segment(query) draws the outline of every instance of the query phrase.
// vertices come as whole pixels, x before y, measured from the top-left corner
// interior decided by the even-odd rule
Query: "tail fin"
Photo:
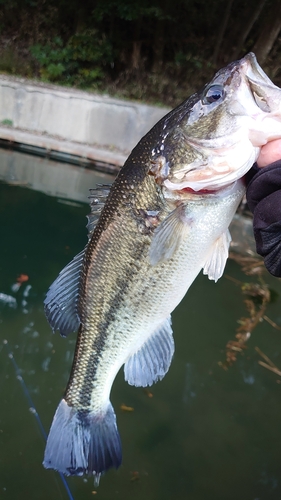
[[[86,474],[95,476],[95,481],[98,483],[101,474],[111,467],[119,467],[122,460],[121,442],[116,423],[116,417],[110,401],[105,413],[95,413],[89,410],[78,410],[69,406],[64,399],[60,403],[55,414],[48,438],[43,463],[44,467],[54,469],[67,475],[81,475]]]

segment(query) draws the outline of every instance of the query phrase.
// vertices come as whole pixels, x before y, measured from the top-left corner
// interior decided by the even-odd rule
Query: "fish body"
[[[169,368],[174,352],[174,343],[170,315],[201,270],[215,281],[222,275],[227,258],[230,239],[228,227],[245,191],[243,177],[257,158],[261,147],[269,141],[281,137],[281,90],[271,82],[258,65],[252,53],[245,58],[230,65],[216,74],[212,82],[168,114],[139,142],[122,168],[110,190],[100,188],[91,195],[91,212],[88,225],[89,241],[84,251],[77,255],[52,284],[45,300],[45,311],[53,330],[59,330],[63,337],[78,329],[78,336],[71,374],[64,397],[58,407],[50,431],[45,452],[44,465],[69,475],[93,474],[96,479],[111,466],[119,467],[121,460],[121,445],[114,412],[110,402],[110,391],[117,372],[124,365],[125,380],[132,385],[146,387],[163,378]]]

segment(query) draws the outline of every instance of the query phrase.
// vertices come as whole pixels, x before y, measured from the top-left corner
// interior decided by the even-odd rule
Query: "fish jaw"
[[[274,85],[257,63],[254,54],[249,54],[241,60],[231,64],[217,73],[211,83],[200,93],[189,113],[178,127],[176,134],[181,137],[181,151],[184,146],[190,152],[185,162],[183,157],[176,163],[171,160],[168,149],[165,158],[165,144],[162,148],[162,162],[169,166],[168,174],[162,180],[162,185],[171,190],[179,190],[189,188],[195,191],[210,190],[218,190],[244,176],[258,157],[261,147],[273,140],[281,138],[281,89]],[[205,104],[206,92],[217,87],[223,89],[222,97],[216,102]]]
[[[242,94],[242,85],[240,91],[240,101],[244,108],[244,114],[246,114],[248,109],[249,120],[248,121],[248,136],[253,146],[261,147],[273,140],[281,138],[281,89],[273,83],[258,64],[254,54],[250,53],[244,60],[241,67],[246,69],[244,77],[245,81],[248,85],[250,92],[250,96],[248,95],[246,101]]]
[[[230,186],[245,175],[258,158],[260,148],[253,145],[246,135],[239,142],[228,147],[221,147],[209,149],[205,146],[201,146],[201,154],[208,158],[208,165],[197,165],[194,169],[188,170],[188,172],[180,182],[176,179],[172,179],[168,178],[163,181],[163,186],[167,189],[173,191],[178,191],[190,189],[195,192],[201,193],[205,191],[214,192],[218,191],[226,187]]]

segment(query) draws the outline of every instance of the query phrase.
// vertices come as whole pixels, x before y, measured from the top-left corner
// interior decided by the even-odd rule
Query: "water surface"
[[[173,315],[176,351],[172,366],[163,381],[148,390],[127,386],[121,369],[112,389],[112,401],[115,408],[123,447],[123,463],[118,471],[109,471],[101,480],[99,488],[95,488],[92,479],[72,478],[67,480],[74,500],[83,500],[96,496],[102,500],[126,499],[144,500],[279,500],[281,496],[281,435],[280,426],[281,404],[281,378],[257,364],[260,356],[254,349],[257,345],[281,370],[281,332],[263,321],[255,328],[246,350],[227,371],[217,363],[225,361],[225,344],[234,338],[238,319],[247,314],[239,286],[226,276],[242,281],[257,281],[254,277],[245,276],[236,262],[229,261],[223,278],[216,285],[201,274]],[[89,211],[86,201],[87,193],[93,182],[107,182],[110,178],[74,167],[63,166],[63,173],[55,172],[57,192],[51,189],[45,178],[51,178],[49,169],[62,168],[61,164],[43,162],[31,156],[0,151],[0,164],[7,169],[0,168],[0,178],[13,183],[0,182],[0,217],[1,225],[0,268],[0,498],[11,500],[22,498],[33,500],[68,499],[68,495],[59,475],[43,468],[44,438],[10,356],[12,353],[43,426],[47,433],[68,379],[75,342],[75,334],[66,339],[53,335],[44,315],[42,302],[47,289],[59,272],[86,243],[86,215]],[[280,281],[265,274],[263,279],[279,294],[276,301],[267,307],[267,316],[281,327]],[[67,195],[69,183],[67,172],[76,178],[72,185],[83,186]],[[29,278],[16,290],[17,277],[24,274]],[[23,179],[19,172],[29,170],[33,173]],[[12,175],[6,176],[8,164],[13,166]],[[36,191],[30,179],[39,178]],[[129,407],[134,411],[122,411],[121,405]]]

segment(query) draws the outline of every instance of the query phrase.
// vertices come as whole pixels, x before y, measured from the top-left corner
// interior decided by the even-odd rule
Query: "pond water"
[[[225,274],[216,285],[200,274],[173,316],[176,351],[172,365],[166,377],[148,391],[128,386],[120,370],[112,389],[112,401],[115,408],[123,447],[123,462],[118,471],[112,470],[103,476],[99,487],[95,489],[92,478],[67,478],[69,493],[59,474],[53,471],[46,471],[41,464],[45,447],[44,431],[48,432],[55,411],[68,379],[75,342],[75,334],[66,339],[53,335],[44,315],[43,302],[46,291],[59,272],[86,244],[87,191],[97,182],[107,182],[113,178],[80,168],[47,161],[13,152],[0,151],[0,221],[1,225],[0,274],[0,498],[11,500],[22,498],[33,500],[68,499],[83,500],[95,497],[103,500],[126,499],[145,500],[276,500],[281,498],[281,377],[257,363],[262,359],[256,350],[257,345],[281,370],[281,331],[263,320],[254,329],[245,349],[227,370],[220,365],[225,362],[225,345],[234,338],[239,318],[247,315],[240,282],[258,282],[258,278],[246,276],[236,262],[229,259]],[[265,273],[262,278],[274,291],[275,300],[267,306],[266,315],[281,327],[281,282]],[[16,285],[19,275],[23,284]]]

